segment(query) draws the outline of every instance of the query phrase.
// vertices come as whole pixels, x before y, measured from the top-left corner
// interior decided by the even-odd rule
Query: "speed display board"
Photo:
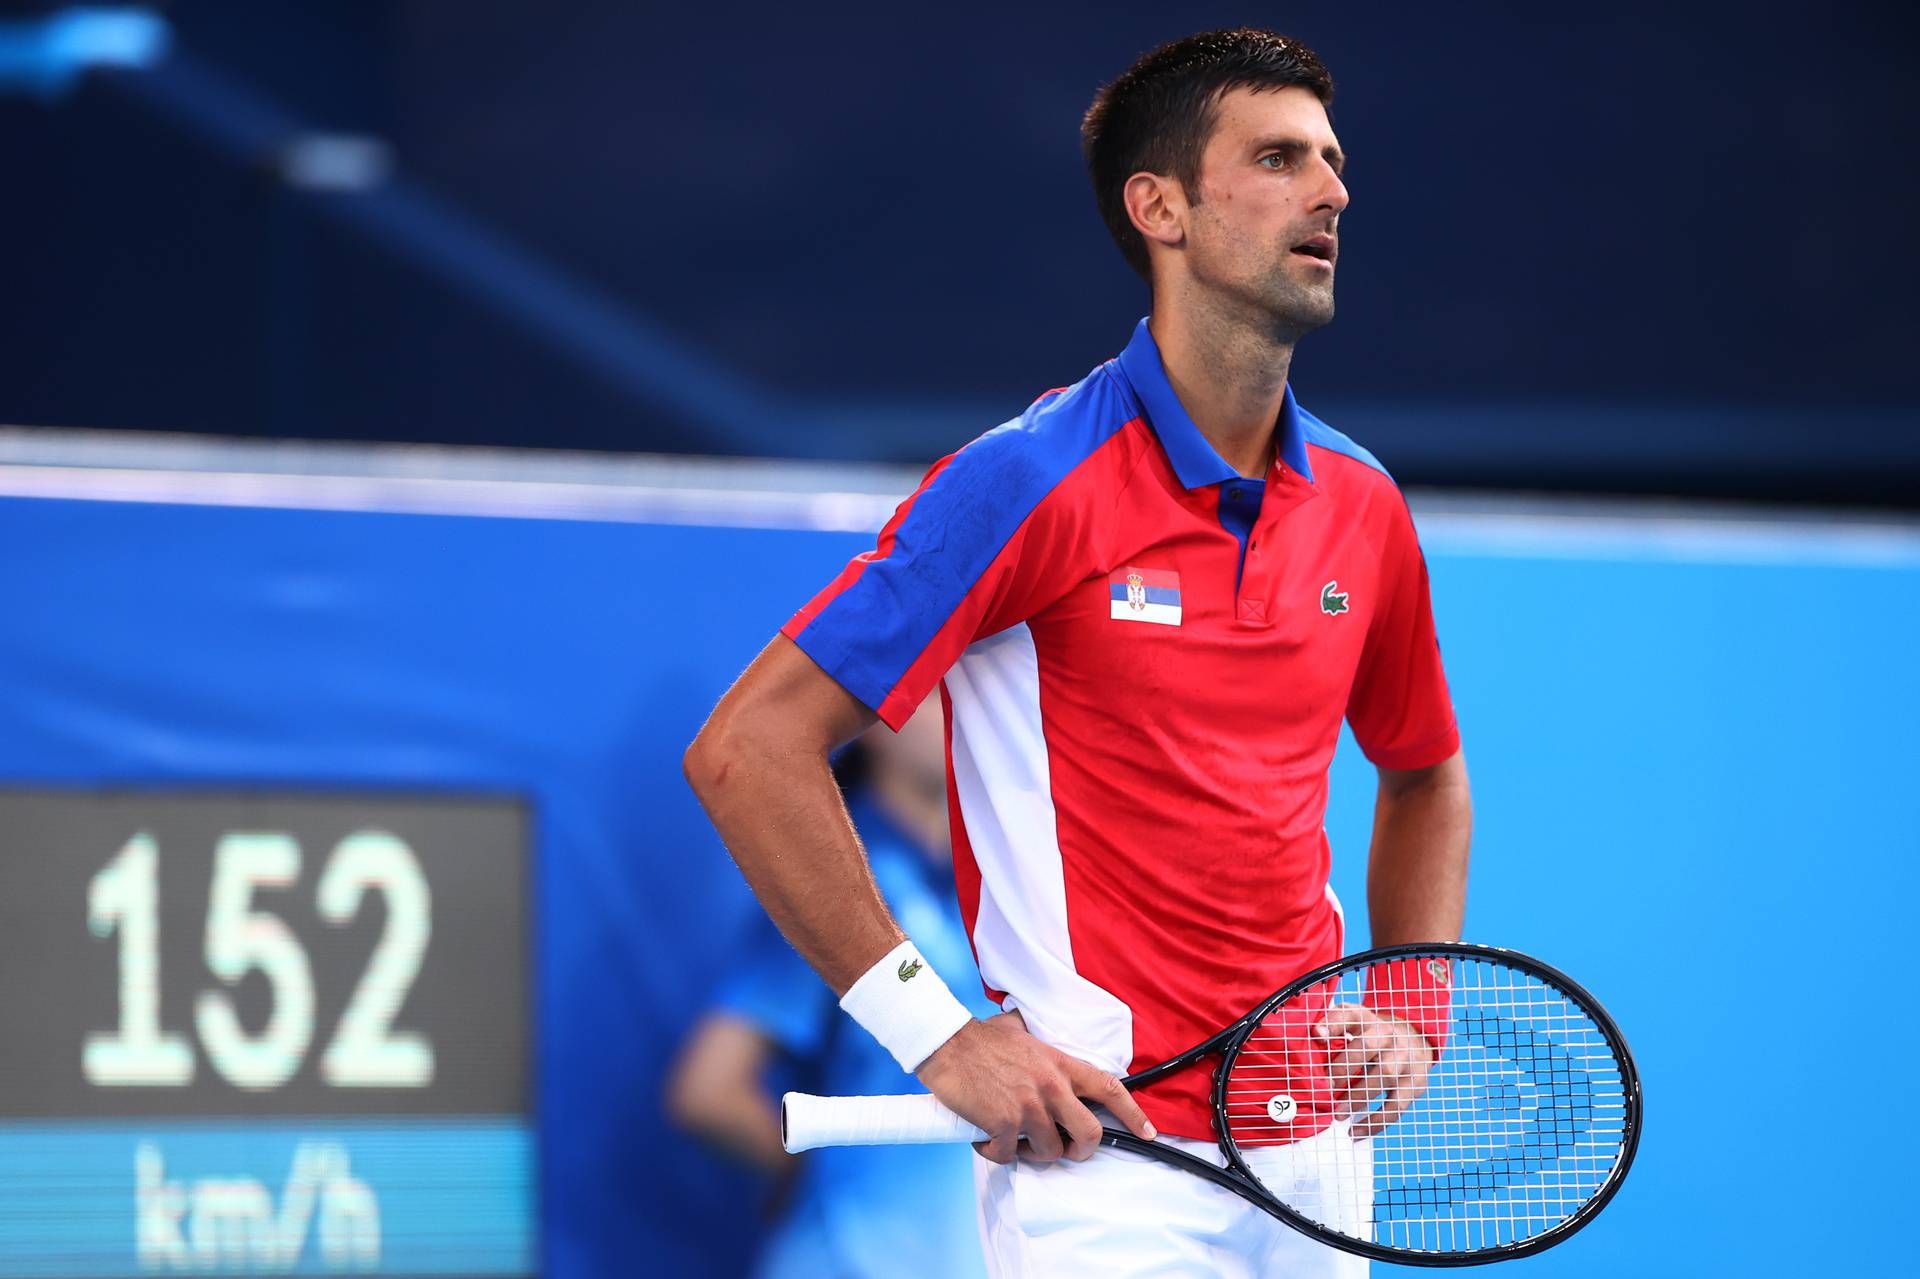
[[[528,819],[514,799],[310,792],[0,790],[0,1276],[329,1273],[533,1274],[537,1253],[529,1052]]]

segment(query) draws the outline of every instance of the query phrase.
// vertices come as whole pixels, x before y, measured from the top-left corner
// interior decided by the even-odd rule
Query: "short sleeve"
[[[835,1018],[841,1016],[831,990],[789,944],[767,917],[756,912],[738,949],[733,971],[721,985],[714,1000],[716,1006],[755,1026],[787,1053],[798,1058],[810,1058],[823,1051]]]
[[[1381,542],[1380,602],[1374,611],[1347,707],[1347,717],[1355,738],[1369,760],[1386,769],[1417,769],[1439,764],[1457,751],[1460,741],[1433,621],[1427,567],[1405,502],[1395,494],[1385,505]]]
[[[896,731],[970,643],[1025,620],[1062,595],[1086,573],[1086,510],[1094,469],[1085,465],[1115,430],[1100,432],[1047,423],[1039,430],[1030,415],[989,433],[934,466],[915,493],[900,505],[871,550],[856,558],[781,630],[815,662]]]

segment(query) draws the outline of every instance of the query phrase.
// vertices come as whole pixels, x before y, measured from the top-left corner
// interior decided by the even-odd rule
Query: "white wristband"
[[[839,1001],[839,1005],[896,1058],[903,1070],[911,1073],[973,1018],[909,941],[901,942],[861,976]]]

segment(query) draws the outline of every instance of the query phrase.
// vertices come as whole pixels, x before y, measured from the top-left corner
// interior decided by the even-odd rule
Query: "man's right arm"
[[[840,996],[905,938],[877,888],[829,766],[828,755],[874,722],[874,714],[785,637],[776,636],[725,695],[685,755],[686,776],[753,891],[785,937]],[[1028,1034],[1016,1013],[970,1022],[920,1063],[916,1072],[934,1096],[990,1135],[980,1152],[999,1163],[1011,1160],[1024,1132],[1031,1156],[1047,1161],[1063,1154],[1060,1127],[1071,1137],[1063,1152],[1084,1159],[1098,1148],[1100,1125],[1080,1097],[1108,1106],[1136,1135],[1153,1136],[1144,1115],[1114,1077],[1046,1046]]]

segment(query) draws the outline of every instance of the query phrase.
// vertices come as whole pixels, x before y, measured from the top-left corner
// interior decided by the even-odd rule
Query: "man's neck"
[[[1243,476],[1263,478],[1273,458],[1275,431],[1285,393],[1293,347],[1205,309],[1155,306],[1149,322],[1169,383],[1200,432],[1227,463]]]

